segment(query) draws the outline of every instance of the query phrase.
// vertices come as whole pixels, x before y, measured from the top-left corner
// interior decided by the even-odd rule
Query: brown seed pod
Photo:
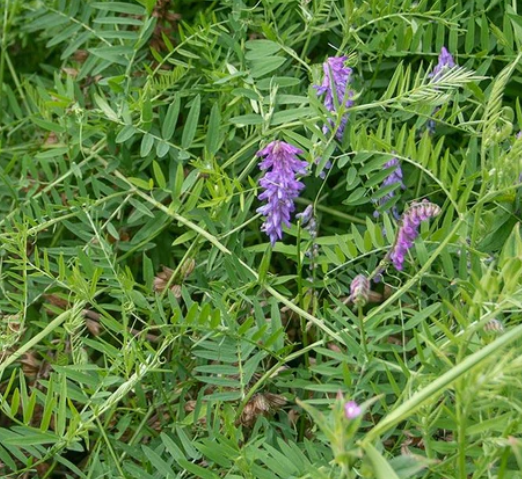
[[[86,50],[80,49],[75,51],[73,55],[73,59],[78,62],[81,63],[85,62],[89,55],[89,52]]]
[[[154,279],[153,284],[154,291],[159,293],[163,292],[172,276],[173,276],[174,271],[168,267],[162,266],[162,271],[158,273]]]
[[[182,297],[182,293],[181,286],[179,285],[173,285],[170,289],[176,299],[180,299]]]
[[[269,404],[272,409],[278,409],[286,405],[287,404],[287,400],[284,396],[277,394],[269,393],[265,393],[264,395]]]

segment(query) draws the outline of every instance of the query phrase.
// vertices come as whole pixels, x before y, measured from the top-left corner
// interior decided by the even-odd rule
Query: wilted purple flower
[[[383,165],[385,169],[391,169],[390,173],[384,180],[381,185],[381,189],[393,185],[399,185],[400,188],[404,190],[406,188],[402,180],[403,178],[403,173],[398,158],[393,158],[387,162]],[[392,190],[377,200],[374,201],[381,207],[385,205],[395,196],[395,190]],[[394,206],[392,209],[392,213],[396,219],[399,219],[399,215],[396,207]],[[379,211],[376,210],[373,215],[377,218],[379,215]]]
[[[345,413],[345,417],[348,419],[354,419],[358,417],[361,413],[362,411],[359,405],[354,401],[350,401],[345,403],[344,407]]]
[[[268,200],[267,204],[256,210],[267,218],[261,229],[270,237],[270,242],[274,245],[278,239],[282,239],[282,225],[290,227],[290,217],[295,208],[294,202],[305,185],[296,179],[296,174],[305,174],[308,166],[308,162],[299,160],[296,155],[302,154],[302,150],[282,141],[273,141],[256,154],[264,158],[258,167],[262,170],[268,170],[259,182],[260,186],[266,190],[257,197],[261,200]]]
[[[446,68],[447,69],[452,68],[456,66],[452,55],[448,51],[445,47],[442,47],[441,52],[438,58],[438,62],[431,73],[428,76],[436,80],[439,78]]]
[[[313,206],[309,205],[304,212],[297,214],[296,217],[301,222],[301,226],[309,233],[312,239],[315,239],[317,236],[317,224],[313,214]]]
[[[390,258],[397,270],[402,270],[405,257],[408,251],[412,246],[419,233],[419,227],[420,223],[436,216],[441,212],[440,207],[431,203],[426,199],[419,203],[413,203],[411,207],[403,214],[402,221],[394,246],[390,254]]]
[[[352,69],[344,65],[348,57],[343,56],[341,57],[329,57],[323,64],[323,70],[324,74],[322,84],[313,86],[317,91],[318,95],[324,95],[324,105],[329,112],[336,113],[341,105],[348,108],[354,104],[352,99],[354,92],[348,88],[351,79]],[[344,114],[339,127],[336,132],[336,137],[341,140],[347,121],[347,115]],[[324,125],[323,130],[325,134],[336,125],[333,119],[328,120],[329,125]]]
[[[487,322],[484,326],[484,330],[491,332],[500,333],[504,332],[504,327],[503,323],[499,320],[495,318],[493,318],[493,319]]]
[[[304,226],[312,219],[313,215],[313,205],[310,204],[305,210],[301,213],[296,214],[296,218],[301,221],[301,226]]]
[[[352,281],[350,287],[350,299],[354,305],[359,306],[363,306],[367,303],[369,295],[370,290],[370,286],[368,278],[362,274],[358,274]]]

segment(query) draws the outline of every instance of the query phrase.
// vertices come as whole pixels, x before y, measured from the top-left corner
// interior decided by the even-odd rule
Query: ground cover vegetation
[[[6,478],[359,478],[522,478],[522,238],[521,234],[522,110],[517,96],[522,87],[522,13],[516,0],[367,0],[127,0],[0,0],[0,472]]]

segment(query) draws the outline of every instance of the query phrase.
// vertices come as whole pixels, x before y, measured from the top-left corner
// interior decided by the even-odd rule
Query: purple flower
[[[264,176],[260,179],[259,184],[265,190],[257,197],[261,200],[267,200],[267,204],[257,209],[266,219],[261,229],[269,236],[272,246],[282,237],[282,225],[289,227],[291,213],[295,210],[294,199],[299,196],[300,191],[304,188],[304,184],[296,179],[296,174],[305,174],[308,166],[308,162],[299,160],[296,155],[302,154],[302,150],[282,141],[273,141],[256,154],[257,156],[264,157],[259,166],[261,170],[267,170]]]
[[[314,86],[318,95],[324,95],[324,105],[329,112],[336,114],[341,104],[346,108],[352,107],[353,103],[352,99],[354,92],[347,87],[351,80],[352,69],[343,65],[348,58],[343,56],[341,57],[330,57],[323,64],[323,68],[324,74],[322,84]],[[347,121],[347,115],[344,114],[339,127],[336,132],[336,137],[341,140],[342,138]],[[329,119],[328,124],[323,126],[323,133],[327,133],[330,130],[335,127],[335,120]]]
[[[402,270],[405,257],[408,251],[412,246],[419,233],[419,227],[420,223],[436,216],[441,213],[440,207],[425,200],[419,203],[413,203],[409,210],[403,214],[402,223],[399,229],[395,243],[389,257],[397,270]]]
[[[400,188],[404,190],[406,188],[402,180],[403,178],[403,174],[402,169],[397,158],[393,158],[383,165],[385,169],[391,169],[390,173],[384,180],[381,185],[381,189],[394,185],[399,185]],[[395,195],[395,190],[392,190],[377,200],[373,201],[380,207],[386,205]],[[393,206],[392,211],[395,218],[399,220],[399,215],[395,206]],[[379,217],[379,211],[376,210],[373,214],[375,218]]]
[[[442,47],[441,52],[438,58],[438,63],[433,70],[428,76],[436,80],[443,74],[444,70],[455,67],[456,65],[452,56],[445,47]]]
[[[362,274],[358,274],[352,281],[350,287],[350,299],[354,305],[359,306],[363,306],[367,303],[369,295],[370,290],[370,286],[368,278]]]
[[[361,413],[362,411],[359,405],[354,401],[350,401],[345,403],[344,407],[345,413],[345,417],[348,419],[354,419],[358,417]]]

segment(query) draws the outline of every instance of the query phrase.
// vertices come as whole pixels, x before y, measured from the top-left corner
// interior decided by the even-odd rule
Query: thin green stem
[[[349,214],[343,212],[328,206],[326,206],[319,204],[315,204],[314,209],[324,212],[336,217],[344,219],[351,222],[359,224],[364,225],[366,224],[365,220]],[[296,203],[305,205],[309,205],[314,203],[313,201],[302,198],[296,198],[295,201]]]
[[[98,426],[97,430],[99,431],[107,447],[109,454],[112,458],[115,466],[118,471],[121,478],[126,478],[127,476],[123,470],[121,464],[107,435],[104,425],[100,421],[99,417],[96,417],[96,423]]]
[[[361,344],[365,354],[366,360],[367,361],[371,360],[370,359],[369,352],[368,352],[366,335],[365,330],[364,315],[363,308],[360,304],[358,307],[358,314],[359,324],[361,339]]]
[[[304,306],[303,302],[304,296],[303,292],[302,275],[302,269],[303,267],[301,255],[301,222],[299,222],[297,230],[297,278],[298,296],[297,301],[300,308],[304,310]],[[300,321],[301,337],[303,346],[306,350],[308,343],[308,336],[306,328],[306,322],[304,318],[300,316]],[[306,367],[309,368],[309,356],[307,352],[304,358]]]
[[[10,0],[5,0],[6,2],[4,7],[4,11],[2,27],[2,36],[0,44],[0,104],[2,104],[3,85],[4,77],[5,62],[5,58],[7,54],[7,44],[8,18],[9,6]],[[0,108],[0,121],[3,115],[3,110]]]
[[[466,393],[463,389],[461,383],[457,389],[457,394],[456,409],[458,428],[458,469],[459,479],[466,479],[468,476],[466,470],[466,401],[465,397]]]

